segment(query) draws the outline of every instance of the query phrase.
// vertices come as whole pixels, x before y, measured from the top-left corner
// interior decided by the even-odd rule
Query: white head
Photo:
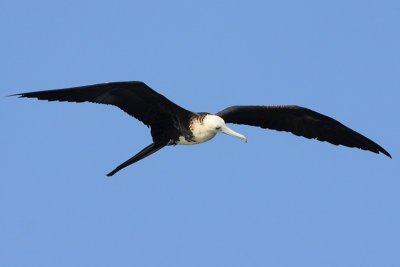
[[[222,133],[236,137],[241,139],[247,142],[247,140],[245,136],[238,133],[227,127],[224,120],[220,117],[216,115],[213,115],[209,114],[204,118],[203,125],[203,126],[206,130],[211,132],[215,134],[218,133]]]

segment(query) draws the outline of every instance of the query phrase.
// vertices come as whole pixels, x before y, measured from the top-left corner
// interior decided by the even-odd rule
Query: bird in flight
[[[148,146],[106,175],[111,176],[122,169],[156,152],[165,146],[174,145],[188,145],[199,144],[211,140],[218,133],[223,133],[247,141],[245,136],[227,127],[226,123],[242,124],[280,131],[290,132],[296,135],[328,142],[332,144],[358,148],[376,153],[382,153],[391,158],[390,154],[376,143],[332,118],[303,107],[291,105],[273,106],[231,106],[214,115],[209,113],[197,113],[189,111],[177,105],[142,82],[135,81],[127,82],[114,82],[62,89],[50,90],[16,94],[11,96],[16,96],[50,101],[89,102],[116,106],[151,128],[153,143]]]

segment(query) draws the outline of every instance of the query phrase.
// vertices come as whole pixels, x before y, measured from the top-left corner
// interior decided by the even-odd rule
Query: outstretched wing
[[[290,132],[296,135],[312,139],[316,139],[320,141],[326,141],[335,145],[342,145],[350,147],[356,147],[364,150],[368,150],[377,153],[381,152],[389,157],[392,157],[387,151],[373,141],[349,128],[337,121],[329,117],[316,112],[309,109],[297,106],[233,106],[220,111],[217,115],[221,117],[228,123],[243,124],[276,130]]]
[[[170,121],[172,116],[190,116],[190,112],[172,102],[162,95],[153,90],[143,82],[133,81],[128,82],[118,82],[106,83],[77,87],[61,89],[15,94],[17,96],[31,98],[36,98],[40,100],[78,102],[89,102],[101,104],[107,104],[116,106],[149,126],[162,123],[164,121]]]

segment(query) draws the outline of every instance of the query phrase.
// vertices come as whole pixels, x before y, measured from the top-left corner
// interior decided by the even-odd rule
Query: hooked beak
[[[226,126],[221,132],[231,136],[236,137],[240,139],[241,139],[247,143],[247,140],[245,136],[238,133],[234,131]]]

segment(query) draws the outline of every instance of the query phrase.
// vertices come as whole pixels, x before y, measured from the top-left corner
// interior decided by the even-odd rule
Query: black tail
[[[165,144],[160,144],[152,143],[152,144],[146,147],[134,156],[120,165],[118,167],[108,174],[107,175],[107,176],[111,176],[113,175],[120,170],[144,158],[156,152],[165,146],[167,145]]]

